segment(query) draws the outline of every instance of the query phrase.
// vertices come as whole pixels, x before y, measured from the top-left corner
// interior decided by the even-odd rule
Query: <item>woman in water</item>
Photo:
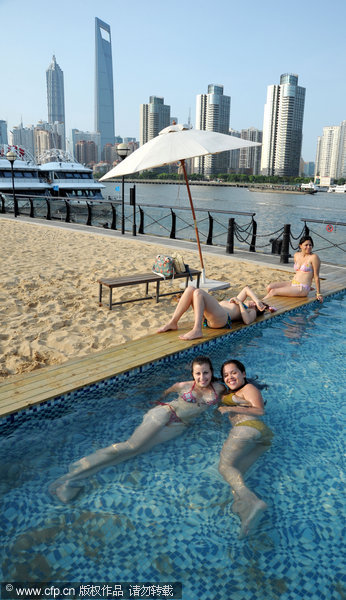
[[[71,465],[68,473],[55,481],[50,487],[50,493],[57,496],[62,502],[67,502],[77,496],[86,478],[96,473],[102,468],[118,464],[135,456],[149,450],[157,444],[171,440],[180,435],[186,430],[188,425],[209,407],[218,404],[225,389],[224,385],[215,381],[212,364],[209,358],[205,356],[197,356],[192,363],[192,381],[179,382],[174,384],[163,392],[161,399],[172,393],[176,393],[176,398],[168,403],[159,402],[157,406],[148,411],[144,416],[142,423],[138,426],[127,441],[113,444],[79,460]]]
[[[218,302],[216,298],[201,289],[188,286],[185,290],[181,297],[174,313],[169,322],[158,330],[159,334],[170,330],[177,330],[179,321],[182,316],[191,306],[194,312],[194,326],[190,331],[183,335],[179,336],[182,340],[190,340],[202,337],[202,323],[204,317],[204,325],[214,329],[223,328],[231,328],[232,321],[242,321],[247,325],[253,322],[259,314],[261,314],[266,310],[275,311],[275,309],[259,299],[250,287],[246,286],[241,291],[236,297]],[[243,304],[248,296],[252,300],[247,304]]]
[[[274,282],[269,284],[267,287],[268,294],[264,299],[274,296],[305,297],[309,294],[313,279],[316,287],[316,298],[322,303],[323,297],[320,292],[320,281],[319,277],[320,261],[318,255],[312,252],[313,246],[313,239],[309,236],[305,236],[300,239],[299,245],[300,251],[296,252],[294,256],[294,268],[296,272],[292,281]]]
[[[232,428],[220,454],[219,472],[231,487],[234,497],[232,509],[241,519],[240,539],[244,538],[255,528],[263,513],[267,508],[266,503],[259,499],[245,484],[244,475],[251,465],[269,448],[273,434],[270,429],[259,419],[264,413],[264,403],[260,390],[246,379],[245,367],[240,361],[232,359],[225,362],[221,368],[222,378],[231,392],[223,398],[223,405],[218,410],[223,414],[228,413]]]

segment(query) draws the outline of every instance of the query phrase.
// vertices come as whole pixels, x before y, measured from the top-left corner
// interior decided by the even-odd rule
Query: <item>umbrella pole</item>
[[[190,188],[187,176],[185,165],[185,160],[180,160],[180,161],[183,171],[188,193],[190,205],[194,222],[195,231],[198,249],[201,266],[203,273],[204,271],[204,265],[198,230],[195,212],[193,203],[191,195]]]
[[[194,222],[197,243],[199,255],[202,271],[202,276],[201,278],[200,287],[208,290],[208,291],[221,289],[225,289],[229,287],[229,283],[225,282],[221,282],[207,279],[205,275],[205,271],[203,259],[198,230],[195,212],[186,171],[185,164],[185,159],[180,160],[183,171],[187,188],[189,199],[191,209]]]

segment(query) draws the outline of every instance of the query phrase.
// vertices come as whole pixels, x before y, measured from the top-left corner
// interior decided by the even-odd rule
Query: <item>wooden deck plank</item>
[[[0,384],[0,416],[4,416],[63,394],[71,392],[96,382],[104,380],[132,369],[200,344],[211,339],[227,334],[231,334],[246,326],[237,322],[232,325],[232,330],[224,329],[205,329],[202,339],[187,341],[180,340],[176,331],[158,335],[154,334],[135,340],[83,357],[73,359],[59,365],[54,365],[36,370],[30,373],[17,375]],[[255,323],[272,318],[289,310],[314,301],[316,298],[296,298],[274,297],[272,303],[278,310],[273,314],[268,313],[257,319]],[[325,296],[345,288],[344,282],[323,284]],[[188,331],[192,324],[188,324],[178,332],[181,333]]]

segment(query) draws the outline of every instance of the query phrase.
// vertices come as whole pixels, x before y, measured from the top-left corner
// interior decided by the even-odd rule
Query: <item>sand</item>
[[[107,304],[109,289],[105,289],[105,303],[103,307],[98,306],[98,278],[150,271],[155,255],[173,252],[165,244],[155,245],[141,241],[117,238],[55,227],[0,218],[0,274],[1,278],[0,297],[1,326],[0,335],[0,381],[17,374],[28,372],[46,365],[58,364],[70,359],[113,347],[128,341],[154,333],[174,311],[177,300],[176,296],[163,297],[157,305],[154,300],[125,304],[109,310]],[[234,295],[247,283],[261,296],[265,294],[265,286],[269,281],[287,279],[287,273],[224,257],[204,255],[208,277],[231,282],[230,289],[214,293],[220,299]],[[144,289],[136,287],[114,289],[114,301],[142,296]],[[184,260],[192,267],[199,268],[198,252],[183,250]],[[191,311],[182,318],[181,327],[192,321]]]

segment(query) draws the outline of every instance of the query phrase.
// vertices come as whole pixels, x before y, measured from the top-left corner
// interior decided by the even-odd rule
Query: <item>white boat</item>
[[[43,153],[39,158],[38,162],[40,163],[38,167],[40,174],[50,187],[51,195],[56,198],[65,199],[78,202],[78,203],[88,201],[103,200],[102,191],[106,186],[94,180],[92,170],[74,160],[73,156],[69,153],[58,149],[51,149]]]
[[[312,180],[308,183],[302,183],[300,186],[301,191],[308,193],[315,193],[319,191],[319,188],[314,184]]]
[[[51,186],[43,179],[38,167],[35,163],[33,157],[24,149],[18,146],[4,145],[0,145],[0,193],[12,196],[14,187],[15,194],[18,200],[23,196],[50,196],[50,190]],[[16,157],[13,163],[13,185],[12,182],[12,171],[11,164],[6,155],[10,151],[15,153]]]
[[[84,203],[90,201],[103,200],[102,189],[106,186],[94,180],[92,170],[77,162],[69,153],[57,149],[48,150],[39,157],[40,164],[36,164],[31,154],[19,146],[0,145],[0,192],[12,197],[14,183],[14,191],[17,200],[26,199],[33,197],[68,199],[72,202]],[[15,152],[16,158],[13,163],[13,184],[12,183],[12,171],[11,164],[6,156],[9,151]]]
[[[338,193],[346,193],[346,184],[342,184],[344,185],[334,185],[329,187],[328,192],[331,193],[331,192]]]

